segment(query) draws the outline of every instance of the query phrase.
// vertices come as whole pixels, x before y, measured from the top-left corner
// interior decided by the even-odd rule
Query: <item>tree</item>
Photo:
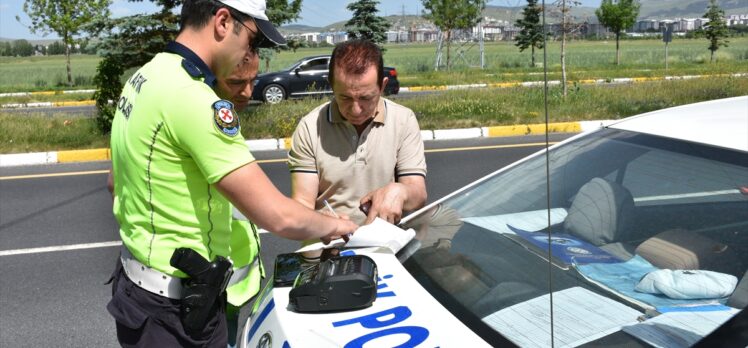
[[[304,40],[297,38],[288,38],[287,41],[287,46],[291,51],[295,53],[299,48],[304,48],[309,46],[306,40]]]
[[[12,45],[10,41],[5,41],[7,42],[2,43],[2,47],[0,50],[0,55],[5,56],[12,56],[13,54],[13,49]]]
[[[607,0],[602,0],[600,7],[594,11],[600,23],[616,34],[616,65],[620,65],[620,57],[619,42],[622,31],[628,29],[635,23],[639,13],[640,5],[636,0]]]
[[[714,53],[718,50],[720,46],[728,47],[729,42],[725,39],[728,34],[728,29],[724,17],[724,12],[718,5],[715,0],[711,0],[704,17],[710,21],[704,26],[704,34],[710,42],[708,49],[711,51],[710,62],[713,62],[714,58]]]
[[[387,41],[386,31],[390,28],[390,23],[384,18],[376,15],[379,1],[373,0],[358,0],[347,5],[347,9],[353,12],[353,16],[345,25],[350,39],[367,39],[381,46]]]
[[[73,84],[70,59],[70,49],[76,42],[75,36],[83,32],[89,32],[95,35],[95,31],[90,30],[87,24],[109,16],[109,6],[112,0],[25,0],[23,10],[31,19],[30,29],[32,33],[41,33],[45,36],[53,32],[60,36],[66,49],[65,53],[67,65],[67,81],[69,85]],[[16,19],[20,22],[20,18],[16,15]]]
[[[13,47],[12,51],[14,56],[28,57],[34,54],[34,47],[28,41],[23,39],[13,41]]]
[[[556,5],[558,8],[561,19],[560,32],[561,30],[561,50],[560,55],[562,74],[562,79],[561,83],[562,87],[562,93],[563,97],[566,97],[568,93],[567,81],[566,64],[565,58],[566,54],[566,37],[568,33],[572,33],[575,29],[575,26],[569,18],[569,14],[573,6],[578,6],[581,2],[577,0],[557,0]]]
[[[451,31],[457,29],[467,29],[473,27],[480,21],[482,12],[486,4],[486,0],[421,0],[425,11],[424,18],[431,21],[444,33],[446,33],[447,53],[447,70],[451,68],[450,55]]]
[[[541,6],[538,5],[537,0],[527,0],[527,5],[523,10],[522,17],[516,21],[516,26],[520,28],[520,32],[515,39],[515,46],[517,46],[521,52],[528,48],[531,48],[531,67],[535,67],[535,48],[542,49],[544,46],[544,32],[540,20],[540,16],[543,10]]]
[[[267,7],[266,11],[269,21],[278,26],[283,24],[292,22],[298,19],[300,15],[302,0],[266,0]],[[283,47],[267,48],[260,48],[260,59],[265,61],[265,72],[269,71],[270,62],[278,51],[290,49],[290,46],[281,46]]]
[[[60,55],[65,53],[65,48],[63,44],[59,41],[55,41],[48,46],[47,54],[50,55]]]

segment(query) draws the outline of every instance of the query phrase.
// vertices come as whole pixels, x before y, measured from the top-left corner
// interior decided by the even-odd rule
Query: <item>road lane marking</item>
[[[512,148],[529,147],[544,146],[546,143],[538,143],[516,144],[493,145],[470,147],[462,147],[425,150],[425,153],[455,152],[460,151],[468,151],[493,149]],[[0,177],[0,181],[7,180],[31,179],[55,177],[87,175],[100,174],[107,174],[110,170],[97,170],[95,171],[81,171],[77,172],[55,173],[27,175],[10,176]],[[260,164],[267,163],[280,163],[287,162],[287,159],[282,159],[258,160],[256,162]],[[552,142],[548,144],[551,145],[558,143],[556,142]]]
[[[100,170],[96,171],[82,171],[76,172],[54,173],[42,174],[28,175],[10,176],[0,177],[0,181],[5,180],[29,179],[36,178],[58,177],[63,176],[93,175],[94,174],[107,174],[110,170]]]
[[[123,242],[119,241],[110,241],[112,242],[91,243],[83,244],[65,245],[46,247],[33,248],[9,250],[0,251],[0,257],[4,256],[8,256],[26,254],[32,254],[49,252],[62,251],[76,250],[98,248],[121,246]]]
[[[122,241],[112,241],[110,242],[94,243],[56,246],[0,251],[0,256],[6,256],[61,251],[122,246]],[[512,144],[453,148],[435,149],[425,150],[426,153],[434,153],[454,151],[464,151],[509,148],[544,146],[546,143],[530,143],[526,144]],[[100,174],[107,174],[110,170],[99,170],[95,171],[90,171],[28,175],[0,177],[0,180],[10,180],[40,178]],[[275,159],[271,160],[258,160],[257,163],[273,163],[286,162],[286,159]],[[270,233],[261,228],[259,233]],[[557,142],[551,142],[551,146]]]
[[[544,142],[540,143],[515,144],[501,145],[494,145],[473,147],[451,148],[439,149],[435,149],[425,150],[426,153],[453,152],[461,151],[484,150],[489,149],[510,148],[531,147],[540,146],[544,146],[547,144]],[[550,142],[549,145],[553,145],[558,142]]]

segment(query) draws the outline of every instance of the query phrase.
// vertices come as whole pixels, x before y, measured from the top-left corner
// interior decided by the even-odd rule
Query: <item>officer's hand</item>
[[[407,196],[407,191],[403,184],[399,183],[389,183],[383,187],[373,191],[364,196],[360,201],[361,207],[368,207],[367,218],[364,224],[369,224],[377,217],[385,220],[390,223],[395,224],[399,222],[402,216],[403,206]]]
[[[342,238],[347,242],[351,235],[357,230],[359,226],[353,222],[349,220],[347,216],[344,215],[334,220],[336,224],[336,228],[334,232],[324,237],[320,238],[324,244],[327,244],[334,240]]]

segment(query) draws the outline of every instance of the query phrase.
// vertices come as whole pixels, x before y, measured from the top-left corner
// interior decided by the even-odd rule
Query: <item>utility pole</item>
[[[666,24],[665,25],[662,29],[663,41],[665,44],[665,72],[667,75],[668,65],[668,45],[672,40],[672,28],[670,25]]]
[[[438,39],[436,53],[436,57],[434,69],[436,71],[438,71],[441,63],[442,55],[442,47],[444,39],[443,37],[443,33],[440,29],[438,36]]]
[[[402,4],[401,23],[400,27],[406,27],[405,12],[405,6],[406,5]],[[400,42],[400,28],[397,28],[397,42]]]
[[[480,68],[483,69],[485,68],[484,49],[484,32],[483,23],[482,21],[478,23],[479,27],[479,34],[480,62]]]

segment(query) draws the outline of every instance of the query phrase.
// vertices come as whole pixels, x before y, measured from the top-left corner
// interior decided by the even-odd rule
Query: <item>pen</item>
[[[327,200],[325,199],[323,202],[325,206],[334,217],[339,218],[339,217]],[[348,242],[352,234],[351,235],[350,233],[343,236],[342,237],[346,243]]]
[[[327,200],[325,199],[323,202],[325,206],[331,213],[334,217],[339,218],[339,217],[334,210]]]

